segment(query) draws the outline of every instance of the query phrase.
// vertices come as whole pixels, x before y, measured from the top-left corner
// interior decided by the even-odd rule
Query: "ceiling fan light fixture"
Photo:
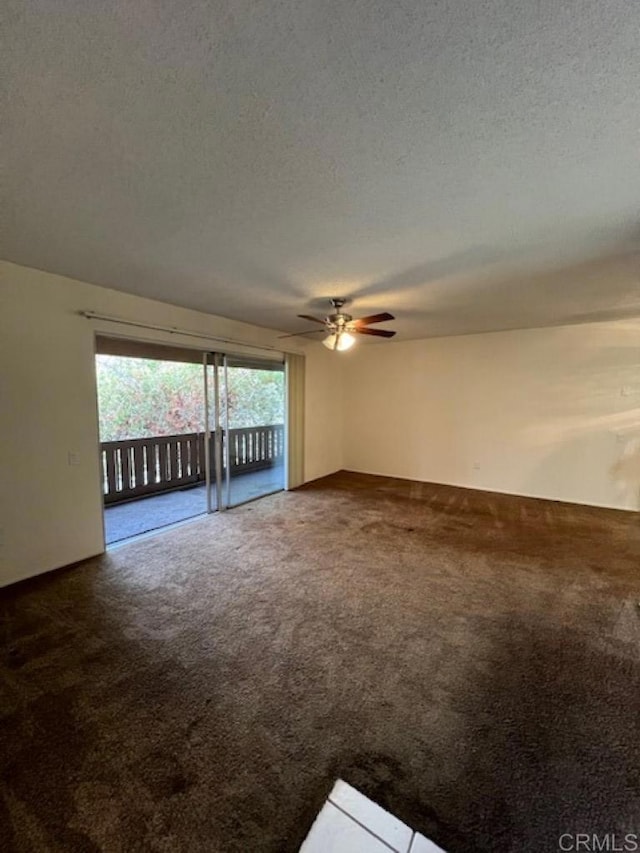
[[[354,336],[347,332],[342,332],[338,337],[337,347],[336,347],[338,351],[344,351],[348,350],[355,344],[356,340]]]
[[[389,321],[395,319],[393,315],[387,312],[383,312],[355,319],[341,310],[347,300],[340,298],[332,298],[331,303],[334,312],[322,318],[305,314],[299,314],[298,318],[321,325],[322,329],[315,328],[289,335],[281,335],[280,337],[291,337],[323,331],[327,336],[321,341],[327,349],[341,352],[349,350],[356,343],[357,335],[366,335],[383,338],[390,338],[395,336],[396,332],[386,329],[371,328],[372,325]]]
[[[335,351],[345,351],[351,348],[355,344],[356,340],[354,336],[347,332],[333,332],[323,339],[322,343],[329,349]]]

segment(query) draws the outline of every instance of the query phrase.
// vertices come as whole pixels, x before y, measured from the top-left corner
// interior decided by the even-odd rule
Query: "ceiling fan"
[[[334,311],[323,319],[309,315],[298,315],[299,318],[321,324],[323,329],[311,329],[291,335],[280,336],[289,337],[327,331],[327,336],[322,342],[327,348],[336,351],[345,351],[351,348],[356,341],[354,333],[387,338],[393,337],[397,332],[380,329],[369,328],[371,325],[395,319],[393,315],[385,312],[357,319],[341,310],[347,301],[343,298],[332,298],[330,302]]]

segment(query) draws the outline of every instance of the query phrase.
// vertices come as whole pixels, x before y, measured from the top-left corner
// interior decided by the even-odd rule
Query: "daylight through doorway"
[[[203,514],[207,510],[205,458],[205,415],[202,364],[159,359],[97,354],[96,362],[99,414],[101,465],[106,543],[110,544]]]
[[[234,506],[284,488],[285,432],[284,364],[274,361],[248,359],[98,337],[96,361],[100,435],[100,452],[106,545],[110,545],[216,510]]]
[[[220,407],[226,418],[223,455],[226,476],[224,502],[228,508],[285,488],[285,382],[284,365],[280,363],[234,358],[226,356],[224,362],[223,398]]]

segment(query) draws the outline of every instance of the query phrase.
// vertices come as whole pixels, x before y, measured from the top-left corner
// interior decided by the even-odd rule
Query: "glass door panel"
[[[224,503],[228,506],[234,506],[285,488],[285,376],[283,363],[249,358],[225,356],[223,370],[224,380],[221,384],[220,411],[224,413],[223,460],[225,475]]]
[[[179,362],[174,352],[162,359],[162,348],[155,347],[153,357],[139,356],[140,346],[130,345],[133,355],[110,354],[109,342],[105,341],[96,356],[100,438],[100,460],[103,477],[105,540],[108,545],[202,514],[207,510],[205,487],[204,444],[205,409],[202,381],[202,365],[198,363],[199,354],[186,353]],[[127,342],[118,342],[117,349],[126,352]]]
[[[222,462],[223,454],[223,435],[221,421],[221,387],[223,370],[222,363],[222,356],[217,353],[207,353],[204,358],[205,368],[205,404],[206,414],[205,439],[207,482],[207,512],[213,512],[225,506],[223,495],[224,481],[224,470]]]

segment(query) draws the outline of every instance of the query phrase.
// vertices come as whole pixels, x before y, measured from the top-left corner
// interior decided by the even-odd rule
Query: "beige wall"
[[[124,333],[122,327],[86,320],[78,315],[78,310],[89,310],[159,325],[176,327],[255,344],[281,346],[276,332],[140,298],[3,262],[0,267],[0,585],[86,558],[102,550],[103,538],[98,461],[97,411],[93,351],[95,330]],[[342,467],[342,435],[333,418],[331,404],[340,385],[340,365],[332,354],[319,344],[295,344],[307,357],[306,397],[305,480],[321,476]],[[199,347],[193,338],[129,329],[125,335]],[[79,454],[80,465],[69,465],[68,452]]]
[[[345,469],[626,509],[640,509],[640,320],[509,332],[363,346],[345,355]]]

